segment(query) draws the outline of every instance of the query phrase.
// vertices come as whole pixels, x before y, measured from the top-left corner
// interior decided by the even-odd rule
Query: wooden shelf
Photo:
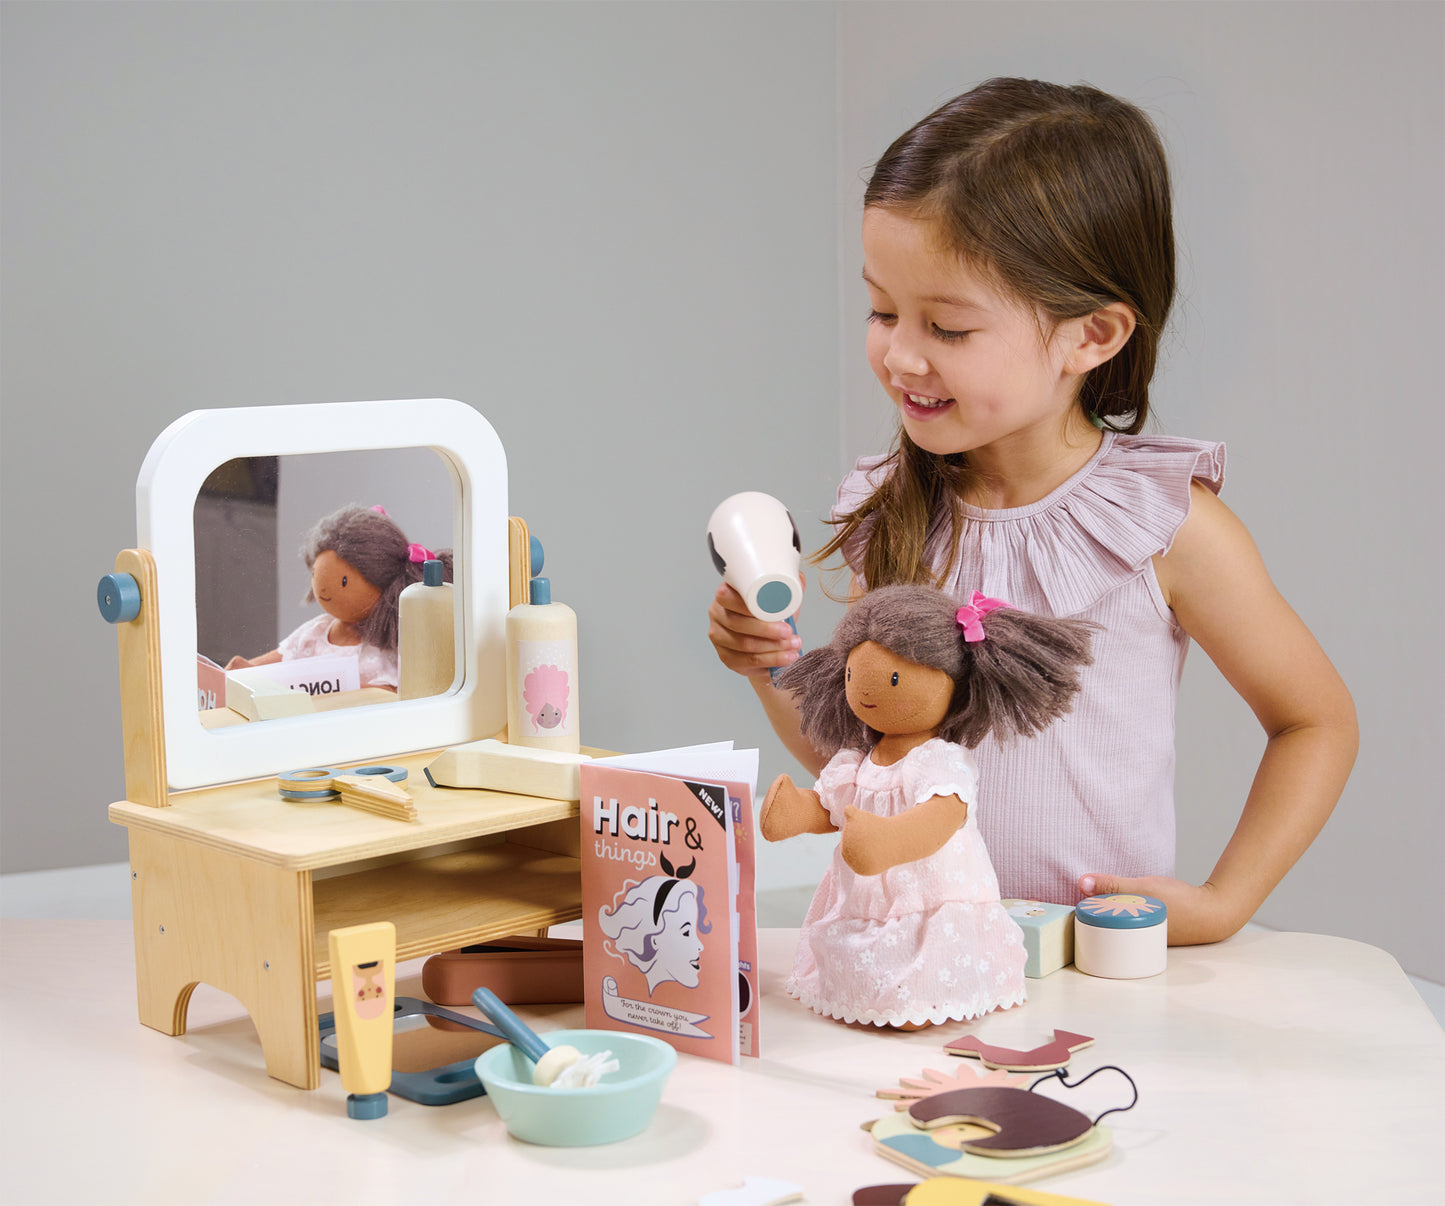
[[[388,919],[397,927],[397,962],[578,919],[581,915],[579,858],[510,842],[504,842],[476,849],[451,852],[313,881],[314,953],[317,980],[330,976],[327,933],[332,929]]]

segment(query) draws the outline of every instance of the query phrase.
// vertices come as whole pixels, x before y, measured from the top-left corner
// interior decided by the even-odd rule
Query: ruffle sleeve
[[[836,520],[853,512],[868,499],[886,478],[889,456],[875,455],[859,459],[854,470],[845,477],[839,486],[832,516]],[[870,519],[864,521],[844,542],[841,550],[848,566],[861,581],[863,557],[872,523]]]
[[[853,749],[840,749],[822,769],[815,783],[815,789],[835,826],[841,828],[844,818],[844,806],[852,801],[852,793],[846,790],[855,784],[861,762],[866,755],[864,751]]]
[[[1011,524],[1008,539],[1017,543],[1054,615],[1069,616],[1088,608],[1102,596],[1136,577],[1152,557],[1168,551],[1191,508],[1190,485],[1197,478],[1217,494],[1224,480],[1225,446],[1181,437],[1107,433],[1101,449],[1084,471],[1037,505],[1005,511],[978,512],[969,507],[968,517]]]
[[[935,796],[956,795],[967,804],[977,799],[978,774],[974,760],[964,746],[934,738],[917,747],[905,757],[902,768],[902,781],[905,794],[911,804],[919,804]]]

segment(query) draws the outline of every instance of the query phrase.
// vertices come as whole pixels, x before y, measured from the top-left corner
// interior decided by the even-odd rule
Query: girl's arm
[[[1191,511],[1168,554],[1154,560],[1160,586],[1177,619],[1253,711],[1268,736],[1265,750],[1232,837],[1207,881],[1198,887],[1165,878],[1127,879],[1099,873],[1081,877],[1079,887],[1085,893],[1137,892],[1157,896],[1169,907],[1169,943],[1181,945],[1222,940],[1244,925],[1319,833],[1342,792],[1358,749],[1358,730],[1352,696],[1311,633],[1275,588],[1246,528],[1208,488],[1194,484]]]
[[[789,665],[798,659],[801,640],[785,622],[759,621],[749,613],[736,590],[724,583],[720,585],[709,608],[709,636],[723,665],[748,678],[775,732],[799,763],[816,777],[826,761],[801,734],[797,700],[795,696],[772,685],[768,667]]]

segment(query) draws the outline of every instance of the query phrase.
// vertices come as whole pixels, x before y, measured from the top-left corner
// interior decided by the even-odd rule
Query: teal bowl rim
[[[677,1050],[661,1039],[627,1032],[590,1029],[552,1030],[542,1036],[549,1046],[565,1044],[576,1045],[575,1038],[579,1036],[599,1036],[607,1040],[597,1050],[605,1049],[611,1043],[615,1055],[618,1045],[630,1043],[659,1050],[663,1055],[662,1061],[656,1068],[619,1080],[606,1081],[586,1088],[560,1088],[516,1080],[509,1075],[498,1077],[485,1072],[483,1066],[486,1061],[501,1063],[504,1054],[515,1045],[508,1043],[498,1044],[481,1053],[475,1061],[474,1068],[488,1095],[492,1095],[492,1083],[498,1084],[506,1092],[531,1096],[600,1098],[632,1092],[643,1086],[665,1079],[676,1066]]]

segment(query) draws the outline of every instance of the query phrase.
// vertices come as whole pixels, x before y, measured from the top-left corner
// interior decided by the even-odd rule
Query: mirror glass
[[[399,641],[389,637],[379,644],[359,639],[360,626],[396,629],[368,611],[359,621],[342,601],[306,601],[313,584],[303,553],[320,521],[344,507],[381,507],[400,533],[395,540],[451,555],[456,545],[450,476],[442,458],[428,447],[228,459],[209,474],[199,489],[193,515],[199,701],[206,727],[276,718],[305,709],[360,706],[397,699]],[[311,698],[279,700],[273,708],[257,710],[255,697],[247,698],[245,712],[227,710],[223,675],[226,670],[251,670],[280,684],[300,677]],[[365,585],[362,603],[376,593],[375,608],[387,608],[401,622],[396,592],[421,575],[420,563],[403,566],[399,578]],[[429,685],[418,692],[416,667],[408,666],[407,698],[421,697],[450,689],[460,670],[454,639],[451,667],[431,669],[421,677]],[[372,556],[387,574],[395,563],[355,536],[336,553],[359,562]],[[435,623],[437,612],[408,605],[412,623]],[[385,542],[395,530],[379,519],[371,528]],[[425,643],[426,650],[446,648],[442,641]],[[463,602],[453,585],[453,604]]]

